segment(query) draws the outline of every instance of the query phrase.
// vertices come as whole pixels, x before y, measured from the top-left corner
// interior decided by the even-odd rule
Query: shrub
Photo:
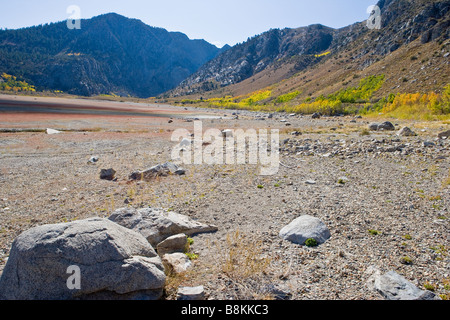
[[[308,247],[314,247],[318,246],[318,242],[313,238],[310,238],[305,241],[305,245]]]

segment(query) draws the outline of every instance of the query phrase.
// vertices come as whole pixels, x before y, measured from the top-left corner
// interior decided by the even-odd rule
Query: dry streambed
[[[0,260],[3,268],[13,241],[18,235],[34,226],[97,217],[107,217],[115,210],[126,206],[163,208],[218,227],[218,232],[194,236],[191,250],[194,255],[189,272],[168,278],[166,292],[167,299],[175,298],[178,287],[203,285],[209,299],[241,299],[264,298],[297,299],[383,299],[381,295],[369,285],[376,268],[383,274],[393,270],[422,290],[428,290],[448,297],[450,276],[448,250],[450,185],[449,140],[436,138],[442,127],[424,130],[419,124],[407,123],[419,135],[408,137],[397,136],[395,132],[367,131],[368,124],[365,120],[340,117],[313,120],[309,117],[240,113],[235,120],[231,112],[225,111],[226,119],[204,120],[204,128],[281,128],[281,165],[278,174],[271,176],[258,176],[258,167],[249,165],[185,165],[186,175],[161,177],[146,181],[129,181],[130,173],[169,161],[173,144],[170,140],[170,131],[181,126],[192,130],[190,122],[176,120],[161,132],[151,124],[146,133],[139,122],[140,132],[108,132],[103,127],[94,132],[64,133],[52,136],[37,132],[3,133],[0,137],[0,184]],[[324,243],[312,248],[280,239],[279,230],[303,214],[319,218],[328,227],[331,237]],[[102,168],[115,168],[117,181],[100,180],[99,173]],[[93,155],[99,157],[97,162],[88,162]],[[89,126],[99,128],[93,119]]]

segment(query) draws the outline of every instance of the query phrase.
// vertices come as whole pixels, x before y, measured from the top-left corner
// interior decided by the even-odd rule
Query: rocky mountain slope
[[[382,93],[394,91],[440,90],[449,80],[449,72],[448,58],[450,31],[450,0],[436,0],[430,1],[382,0],[377,4],[381,11],[381,29],[368,28],[366,21],[358,23],[339,29],[334,29],[319,25],[295,29],[271,30],[234,47],[207,63],[197,72],[184,81],[174,90],[170,92],[170,96],[201,95],[217,96],[246,94],[273,85],[279,89],[281,94],[294,90],[302,91],[301,99],[326,93],[334,92],[347,86],[357,84],[358,78],[370,75],[387,74]]]
[[[136,19],[131,19],[112,13],[81,21],[81,29],[68,30],[66,22],[48,24],[16,30],[0,30],[0,74],[4,72],[18,77],[36,86],[37,90],[60,90],[71,94],[84,95],[106,94],[131,95],[145,98],[156,95],[173,88],[190,75],[206,62],[215,57],[221,50],[203,40],[191,40],[183,33],[169,32],[160,28],[151,27]]]

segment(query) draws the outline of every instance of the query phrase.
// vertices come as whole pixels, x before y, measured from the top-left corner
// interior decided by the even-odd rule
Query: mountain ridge
[[[148,26],[138,19],[130,19],[115,13],[109,13],[92,18],[81,20],[81,29],[68,30],[66,22],[59,22],[21,29],[0,31],[0,73],[12,74],[26,80],[42,90],[61,90],[68,93],[84,96],[114,93],[120,95],[131,95],[144,98],[156,95],[173,88],[207,61],[215,57],[222,50],[203,40],[191,40],[182,32],[170,32],[162,28]]]
[[[415,41],[419,46],[430,47],[429,43],[445,43],[450,37],[450,0],[435,0],[431,1],[381,0],[377,4],[381,10],[381,30],[369,29],[365,21],[337,29],[321,26],[329,31],[305,38],[289,36],[296,30],[314,29],[317,25],[293,29],[278,30],[281,34],[279,41],[287,44],[287,49],[281,50],[282,54],[269,61],[264,57],[258,61],[254,61],[254,66],[263,63],[265,67],[258,72],[240,77],[243,73],[236,67],[241,63],[238,59],[223,61],[225,56],[231,56],[240,51],[246,53],[240,47],[251,47],[251,42],[264,43],[267,32],[233,48],[211,60],[184,81],[175,89],[167,93],[166,97],[173,97],[243,95],[285,81],[299,73],[305,73],[297,79],[296,88],[292,85],[294,90],[302,90],[303,78],[308,77],[306,73],[312,73],[315,69],[328,68],[322,76],[329,77],[341,82],[344,70],[353,70],[355,77],[373,65],[382,61],[398,50],[406,48]],[[298,95],[301,99],[319,95],[323,88],[323,81],[312,81],[319,87],[310,89],[303,95]],[[445,73],[439,72],[440,83],[435,86],[427,86],[433,90],[438,90],[449,80]],[[406,55],[399,57],[397,63],[407,65],[412,56]],[[422,57],[420,61],[430,61],[433,57],[427,52],[419,52]],[[224,70],[233,70],[237,71],[228,75],[228,82],[223,80]],[[289,46],[295,47],[299,54],[290,55]],[[409,89],[406,82],[399,82],[400,89]],[[303,52],[297,48],[312,46],[312,50]],[[374,70],[375,75],[383,72],[386,64],[378,70]],[[425,65],[426,71],[433,72],[430,66]],[[248,56],[241,54],[240,59],[245,60]],[[333,59],[335,60],[332,66],[326,63]],[[313,44],[326,44],[314,48]],[[448,64],[440,66],[448,69]],[[336,91],[344,86],[337,86]],[[246,60],[250,65],[253,61]],[[331,36],[331,41],[326,40]]]

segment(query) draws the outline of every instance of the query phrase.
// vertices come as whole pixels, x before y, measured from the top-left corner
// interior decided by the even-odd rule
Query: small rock
[[[201,301],[206,299],[204,288],[203,286],[199,286],[195,287],[180,287],[178,290],[177,296],[177,300],[194,301]]]
[[[88,161],[88,163],[95,163],[99,161],[99,157],[97,156],[92,156]]]
[[[377,123],[373,123],[369,124],[369,127],[368,127],[370,131],[378,131],[378,128],[379,124]]]
[[[115,179],[115,177],[116,171],[114,169],[110,168],[111,169],[102,169],[100,175],[100,179],[104,180],[108,180],[111,181]]]
[[[399,131],[398,131],[397,135],[402,136],[414,136],[418,135],[414,132],[408,127],[404,127]]]
[[[430,141],[424,141],[422,145],[424,146],[422,147],[434,147],[435,145],[436,144]]]
[[[391,122],[387,121],[388,122],[383,122],[383,123],[379,125],[377,130],[380,131],[394,131],[395,129],[395,127]]]
[[[46,131],[47,134],[50,135],[59,134],[62,132],[54,129],[47,128]]]
[[[184,234],[179,234],[170,237],[159,243],[156,247],[157,251],[160,256],[167,254],[178,252],[182,253],[185,251],[188,244],[188,240],[186,235]]]
[[[307,239],[316,239],[317,243],[321,244],[327,241],[331,236],[330,232],[324,223],[319,219],[308,215],[304,215],[296,219],[280,231],[280,237],[284,239],[292,242],[297,244],[304,245]]]
[[[320,119],[321,118],[321,114],[319,113],[315,113],[312,115],[312,119]]]
[[[316,183],[316,181],[312,180],[309,180],[305,181],[305,183],[311,185],[315,185]]]
[[[442,132],[438,134],[438,137],[441,139],[449,138],[450,136],[450,130],[444,132]]]

